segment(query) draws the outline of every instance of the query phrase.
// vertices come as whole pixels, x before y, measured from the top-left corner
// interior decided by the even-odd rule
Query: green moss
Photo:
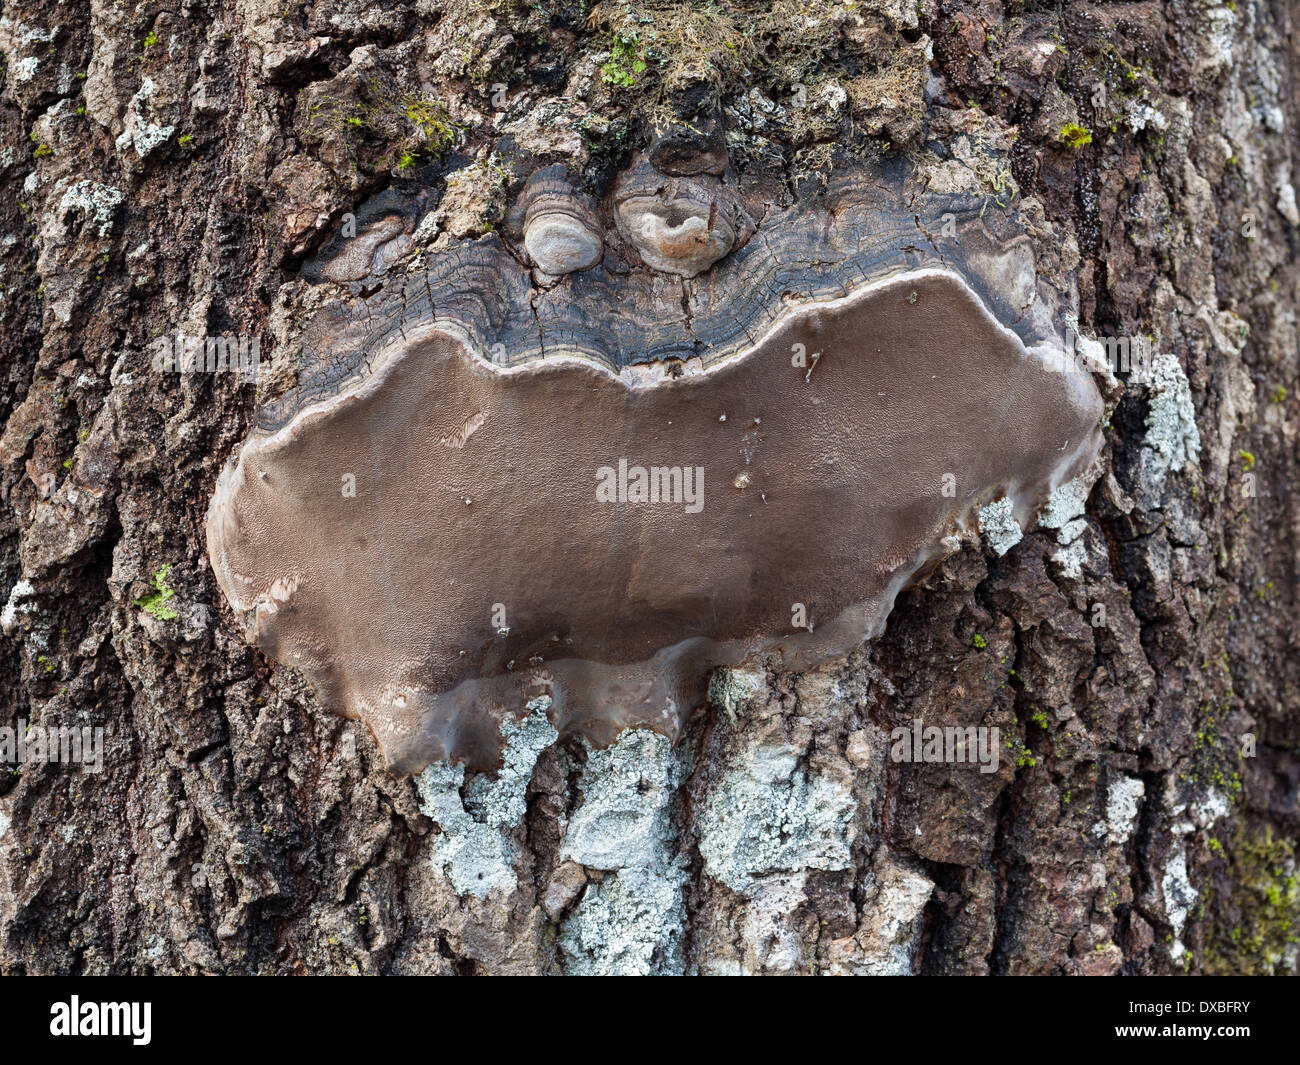
[[[1239,456],[1242,461],[1242,467],[1243,471],[1248,471],[1252,469],[1256,461],[1255,456],[1250,452],[1246,450],[1239,450]]]
[[[1213,787],[1225,792],[1230,800],[1236,800],[1242,791],[1243,783],[1237,766],[1242,756],[1234,743],[1223,743],[1218,731],[1218,722],[1221,716],[1226,716],[1231,706],[1232,694],[1230,689],[1217,703],[1210,701],[1202,706],[1200,724],[1194,736],[1190,769],[1179,777],[1182,782]]]
[[[972,646],[977,649],[984,649],[987,645],[986,639],[981,634],[977,633],[972,637]]]
[[[146,49],[158,44],[158,38],[156,34],[153,30],[150,30],[143,41],[143,45]]]
[[[876,137],[882,123],[875,111],[885,100],[893,112],[904,101],[919,121],[923,109],[924,61],[921,51],[904,49],[894,57],[866,47],[844,34],[836,4],[789,0],[771,0],[764,4],[741,3],[737,0],[624,0],[591,5],[587,25],[592,32],[591,49],[607,53],[600,68],[602,82],[619,90],[610,95],[613,107],[654,124],[672,119],[674,96],[706,84],[721,95],[743,94],[755,89],[783,105],[779,118],[792,142],[801,147],[827,140],[843,132],[851,116],[861,121],[860,131]],[[838,117],[827,112],[818,92],[832,82],[847,95],[850,107]]]
[[[183,147],[187,146],[193,143],[194,138],[192,134],[186,133],[178,136],[178,144]]]
[[[1013,735],[1006,742],[1005,746],[1008,753],[1014,760],[1017,768],[1034,767],[1037,763],[1036,758],[1030,749],[1024,743],[1021,737]]]
[[[1279,385],[1274,391],[1271,396],[1272,402],[1280,404],[1284,402],[1288,394],[1285,386]]]
[[[1209,918],[1201,951],[1203,972],[1213,975],[1272,975],[1287,971],[1288,959],[1300,941],[1300,879],[1297,875],[1296,841],[1274,838],[1271,827],[1252,834],[1240,827],[1227,847],[1211,839],[1210,851],[1227,859],[1226,875],[1214,878],[1206,890],[1204,912]]]
[[[163,566],[153,574],[152,582],[155,591],[137,600],[135,605],[157,619],[166,621],[175,620],[178,616],[177,610],[169,604],[175,595],[175,591],[167,585],[167,578],[172,567],[170,563]]]
[[[360,100],[319,99],[308,110],[308,126],[316,136],[338,135],[354,169],[359,169],[360,160],[367,160],[367,168],[376,164],[385,168],[393,164],[408,171],[421,156],[440,157],[455,141],[458,128],[443,105],[423,95],[399,95],[395,87],[376,78],[364,89]]]
[[[422,149],[439,156],[455,139],[455,128],[447,111],[441,104],[423,97],[406,97],[399,103],[407,121],[422,141]]]
[[[53,154],[52,149],[46,144],[40,142],[34,151],[34,156],[37,158],[47,157]]]
[[[1092,143],[1092,134],[1087,128],[1077,123],[1066,123],[1060,130],[1058,136],[1062,143],[1073,149],[1077,149]]]
[[[601,66],[602,80],[606,83],[630,89],[635,83],[637,77],[647,69],[647,63],[638,50],[637,34],[633,33],[627,35],[619,34],[612,42],[610,59]]]

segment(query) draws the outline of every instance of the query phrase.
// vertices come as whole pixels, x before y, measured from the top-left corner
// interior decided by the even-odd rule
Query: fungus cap
[[[854,181],[822,203],[794,207],[686,292],[648,274],[572,273],[541,295],[495,237],[436,257],[404,287],[327,308],[306,330],[307,365],[297,391],[264,408],[262,422],[221,475],[207,517],[208,546],[216,578],[249,639],[278,661],[303,671],[327,706],[368,723],[393,769],[410,772],[442,757],[490,768],[499,758],[502,724],[548,693],[554,726],[606,745],[625,727],[647,725],[673,737],[702,698],[709,671],[771,653],[781,667],[802,669],[846,653],[881,630],[898,592],[978,529],[978,511],[1003,497],[1024,529],[1053,490],[1086,470],[1100,449],[1101,398],[1087,374],[1061,372],[1057,307],[1025,241],[977,203],[939,200],[901,204],[895,183]],[[943,238],[936,220],[952,209],[961,215],[960,237]]]
[[[555,276],[588,269],[600,261],[603,251],[602,234],[590,206],[564,175],[562,167],[552,167],[534,174],[526,184],[521,199],[525,212],[523,227],[524,245],[531,259],[544,273]]]

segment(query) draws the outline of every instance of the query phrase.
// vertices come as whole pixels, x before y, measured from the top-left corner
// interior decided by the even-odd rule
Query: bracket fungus
[[[537,172],[530,177],[523,190],[520,206],[524,209],[523,241],[529,256],[542,272],[555,276],[588,269],[600,261],[603,251],[602,233],[590,206],[566,178],[562,167],[554,166]]]
[[[1025,529],[1053,490],[1086,470],[1100,449],[1101,398],[1087,374],[1060,372],[1062,295],[1035,271],[1033,248],[1010,219],[965,198],[924,194],[904,169],[854,174],[764,220],[762,237],[736,246],[699,280],[604,266],[568,274],[540,292],[498,234],[448,248],[366,300],[333,300],[307,325],[298,386],[260,409],[259,423],[219,478],[206,523],[214,574],[249,639],[279,662],[303,671],[326,706],[367,723],[394,771],[411,772],[444,757],[491,768],[501,755],[501,728],[546,694],[554,727],[608,745],[624,727],[648,726],[673,737],[704,698],[709,671],[770,653],[779,667],[799,670],[844,654],[881,631],[898,592],[978,530],[978,510],[1004,497]],[[601,209],[616,214],[630,203],[625,182]]]
[[[428,199],[427,193],[408,199],[386,190],[367,202],[356,214],[337,227],[318,255],[304,261],[302,275],[312,281],[327,280],[346,285],[356,294],[383,274],[413,248],[412,234]]]
[[[690,278],[708,269],[746,240],[754,228],[731,187],[713,175],[665,176],[644,160],[621,176],[613,191],[614,216],[620,235],[634,247],[646,265],[655,270]]]

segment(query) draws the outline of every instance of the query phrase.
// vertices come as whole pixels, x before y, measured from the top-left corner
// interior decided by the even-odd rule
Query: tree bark
[[[496,0],[179,4],[5,0],[0,25],[1,198],[0,567],[0,726],[103,728],[103,771],[32,761],[0,767],[0,973],[808,973],[1111,974],[1295,972],[1300,921],[1295,849],[1300,826],[1300,455],[1297,12],[1286,0],[1037,3],[996,0],[536,3]],[[846,158],[895,159],[1019,209],[1037,246],[1077,278],[1079,343],[1146,337],[1169,361],[1163,378],[1097,378],[1110,410],[1101,468],[1083,512],[1060,529],[1040,526],[1004,553],[970,543],[897,600],[884,634],[845,660],[797,675],[754,667],[721,674],[678,742],[635,730],[604,751],[550,735],[536,715],[516,734],[522,775],[435,766],[415,779],[387,772],[370,733],[324,708],[301,678],[246,645],[211,575],[202,522],[217,475],[254,422],[259,392],[234,374],[171,374],[153,369],[150,345],[175,334],[255,336],[280,367],[310,311],[359,287],[312,273],[343,227],[384,193],[416,205],[406,254],[430,256],[503,227],[528,168],[562,160],[595,197],[664,127],[717,116],[735,172],[777,204],[830,179]],[[996,773],[890,760],[891,733],[916,721],[999,726],[1005,754]]]

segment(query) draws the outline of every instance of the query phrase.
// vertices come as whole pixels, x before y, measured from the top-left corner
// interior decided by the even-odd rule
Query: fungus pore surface
[[[899,591],[975,531],[977,510],[1005,496],[1025,528],[1053,489],[1087,469],[1100,448],[1101,399],[1087,375],[1061,372],[1059,294],[1035,274],[1032,250],[998,218],[976,219],[978,204],[922,199],[876,175],[766,218],[748,243],[693,281],[652,273],[627,253],[538,289],[497,235],[441,253],[366,301],[336,301],[307,328],[298,387],[261,410],[261,423],[221,475],[208,515],[208,548],[218,582],[252,642],[308,678],[325,704],[370,726],[393,770],[410,773],[444,757],[486,769],[498,763],[503,723],[521,718],[530,699],[549,694],[552,724],[605,746],[625,727],[648,726],[673,737],[704,697],[709,671],[770,652],[779,667],[798,670],[846,653],[880,631]]]

